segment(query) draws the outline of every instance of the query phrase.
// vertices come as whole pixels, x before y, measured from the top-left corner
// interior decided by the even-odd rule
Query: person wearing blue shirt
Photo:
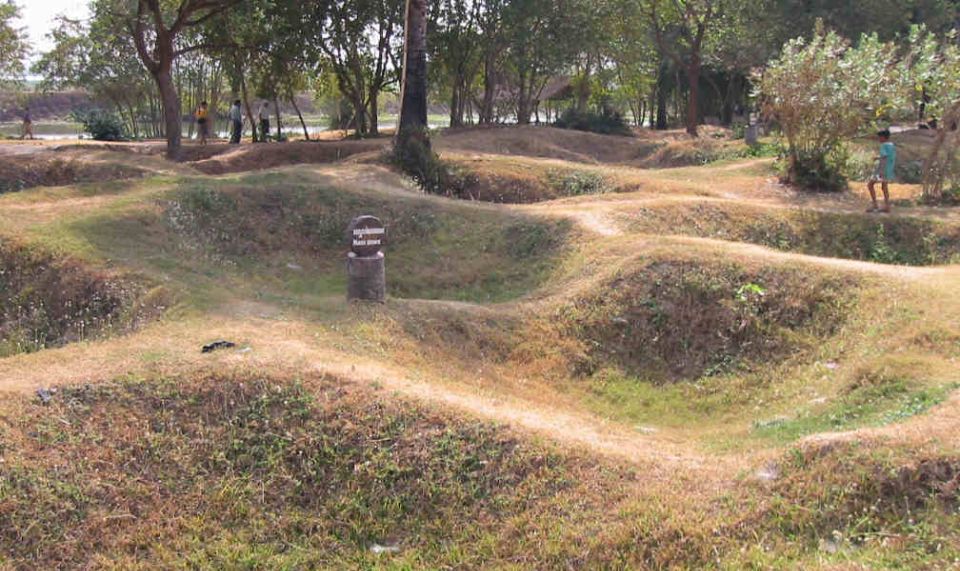
[[[896,160],[896,147],[890,140],[890,131],[885,129],[877,133],[880,144],[879,154],[874,172],[867,185],[872,201],[872,205],[866,212],[890,212],[889,183],[893,180]],[[884,197],[884,207],[878,207],[877,195],[875,187],[879,181]]]

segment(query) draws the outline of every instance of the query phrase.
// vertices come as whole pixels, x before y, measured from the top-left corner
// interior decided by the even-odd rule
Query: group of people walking
[[[242,103],[239,99],[234,101],[227,116],[230,122],[230,132],[229,143],[234,144],[240,144],[243,131],[243,122]],[[211,123],[207,101],[202,101],[195,112],[194,115],[198,130],[198,137],[200,145],[205,145],[209,136],[209,131]],[[270,106],[269,102],[262,102],[259,108],[257,116],[259,122],[260,136],[259,140],[264,143],[270,139]]]

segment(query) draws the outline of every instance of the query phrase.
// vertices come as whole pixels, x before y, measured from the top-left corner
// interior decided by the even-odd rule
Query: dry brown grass
[[[143,272],[184,297],[164,318],[128,335],[0,359],[0,389],[21,394],[40,386],[108,383],[90,405],[92,412],[56,405],[56,415],[13,395],[3,409],[5,454],[45,482],[78,484],[90,509],[77,527],[84,539],[50,544],[57,526],[48,514],[73,513],[66,500],[32,513],[20,490],[0,508],[37,525],[5,524],[7,557],[25,566],[75,559],[98,565],[161,567],[183,564],[177,553],[194,553],[208,566],[231,567],[227,552],[240,552],[260,566],[306,565],[276,545],[306,545],[329,566],[366,564],[472,568],[949,568],[960,550],[955,501],[960,397],[952,393],[960,351],[960,266],[905,267],[800,247],[776,249],[750,232],[763,221],[787,221],[796,232],[809,217],[860,217],[861,196],[801,196],[772,182],[768,160],[654,171],[601,164],[635,160],[645,144],[665,149],[684,140],[634,140],[621,149],[589,136],[532,129],[451,132],[438,139],[441,152],[490,175],[536,180],[556,170],[594,173],[622,192],[572,197],[529,205],[480,204],[423,196],[387,168],[361,164],[286,167],[248,177],[193,178],[185,185],[202,193],[222,192],[240,206],[218,251],[228,264],[178,248],[177,237],[150,221],[173,199],[173,182],[133,184],[110,195],[85,196],[71,188],[0,198],[0,220],[22,235]],[[499,423],[529,455],[558,454],[567,487],[557,487],[522,454],[521,470],[496,473],[505,478],[523,472],[541,496],[527,504],[508,496],[500,511],[470,512],[477,504],[460,498],[446,503],[440,523],[417,538],[386,534],[385,519],[364,518],[364,529],[384,530],[384,541],[401,539],[402,553],[378,561],[281,523],[298,519],[283,493],[258,500],[257,486],[289,477],[289,469],[254,473],[251,494],[209,489],[191,478],[188,495],[151,494],[116,456],[128,450],[154,468],[143,444],[165,410],[109,388],[119,375],[138,378],[147,401],[173,379],[178,422],[191,427],[228,394],[246,395],[261,378],[282,384],[299,377],[326,408],[324,423],[350,423],[350,433],[369,440],[385,418],[417,408],[427,416],[406,417],[412,431],[459,430],[477,419]],[[327,275],[316,260],[301,265],[307,279],[284,269],[288,254],[304,259],[332,249],[332,242],[319,249],[296,215],[319,216],[334,202],[466,222],[432,228],[422,248],[458,254],[463,264],[416,266],[418,275],[396,277],[411,287],[383,307],[345,306],[338,288],[325,286],[295,293],[289,284]],[[468,283],[484,296],[503,287],[480,280],[506,259],[489,236],[513,236],[518,221],[565,229],[549,276],[498,304],[427,300],[430,286]],[[155,449],[170,465],[205,466],[189,449],[202,450],[235,426],[233,418],[209,416],[209,441]],[[292,153],[291,161],[320,161],[305,144],[247,146],[207,160],[257,166],[256,153]],[[400,446],[395,469],[441,464],[463,475],[453,450]],[[954,226],[954,210],[906,207],[883,224]],[[207,505],[211,492],[230,499],[223,512],[255,515],[228,521]],[[237,341],[239,349],[201,355],[199,347],[219,337]],[[470,530],[447,543],[451,551],[431,551],[430,538],[448,537],[442,527]],[[50,549],[43,556],[16,550],[16,533]],[[29,431],[37,425],[70,435],[53,446]],[[299,430],[281,406],[271,413],[271,426]],[[79,426],[92,426],[105,443],[93,454]],[[251,536],[244,526],[269,511],[272,523]],[[416,250],[403,240],[387,249],[398,261]],[[351,479],[307,484],[307,497]],[[85,454],[102,466],[100,480],[79,460]],[[147,247],[121,245],[130,233],[147,237]],[[655,370],[680,383],[650,383],[645,374]],[[240,225],[246,211],[257,211],[255,227]],[[319,531],[334,525],[322,518],[311,520]],[[898,247],[911,236],[887,233]],[[392,481],[390,470],[370,479],[360,481]],[[369,404],[382,415],[355,415]],[[202,526],[169,525],[201,517]],[[364,487],[358,498],[384,499]],[[201,550],[195,537],[217,537]],[[420,498],[407,514],[424,514]],[[729,367],[711,370],[718,354]]]

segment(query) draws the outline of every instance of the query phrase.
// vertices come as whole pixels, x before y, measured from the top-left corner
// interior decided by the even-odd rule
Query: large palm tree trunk
[[[410,137],[418,139],[423,143],[429,144],[427,134],[427,46],[426,37],[427,15],[427,0],[406,0],[406,11],[404,53],[404,66],[401,90],[401,108],[398,132],[399,143],[403,144]]]

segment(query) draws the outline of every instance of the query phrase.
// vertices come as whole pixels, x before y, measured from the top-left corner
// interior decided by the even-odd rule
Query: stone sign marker
[[[385,281],[385,258],[382,249],[386,241],[386,230],[382,222],[374,216],[364,215],[353,219],[347,229],[347,236],[351,250],[348,254],[347,261],[348,284],[347,293],[348,301],[358,300],[385,303],[386,292]]]

